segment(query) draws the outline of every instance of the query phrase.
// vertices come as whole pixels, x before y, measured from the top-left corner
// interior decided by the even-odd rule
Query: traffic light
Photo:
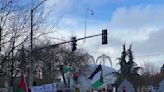
[[[74,51],[78,48],[76,47],[77,45],[76,41],[77,43],[76,37],[72,37],[72,51]]]
[[[78,83],[79,73],[74,73],[73,75],[73,79],[76,84]]]
[[[108,39],[107,34],[107,29],[103,29],[105,30],[102,30],[102,44],[107,44],[107,37]]]

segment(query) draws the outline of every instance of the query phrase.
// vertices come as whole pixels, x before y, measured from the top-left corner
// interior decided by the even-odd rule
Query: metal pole
[[[30,64],[29,77],[29,86],[32,86],[33,80],[33,73],[32,69],[33,69],[32,65],[33,57],[32,59],[33,53],[33,14],[34,10],[38,8],[41,4],[42,4],[47,0],[43,0],[43,1],[39,3],[36,7],[32,8],[30,13],[32,14],[30,14],[31,18],[31,26],[30,24],[31,28],[31,34],[30,32],[31,39],[30,52]]]
[[[1,53],[2,43],[1,45],[2,41],[1,42],[2,39],[2,25],[1,27],[2,21],[2,13],[1,15],[2,11],[2,9],[1,7],[0,14],[0,55]]]
[[[55,48],[60,46],[58,45],[60,45],[72,42],[72,40],[70,41],[65,41],[61,43],[51,45],[43,47],[37,48],[38,49],[33,49],[34,52],[38,50],[40,50],[48,48]],[[75,39],[78,40],[76,41],[81,40],[94,37],[103,35],[101,34],[96,34],[98,35],[93,35],[82,38]]]
[[[87,18],[87,10],[89,9],[86,8],[85,21],[85,28],[84,39],[86,36],[86,30]],[[84,42],[85,44],[85,39]]]
[[[29,86],[32,86],[33,80],[32,66],[32,61],[33,47],[33,10],[32,8],[30,14],[31,12],[31,35],[30,33],[31,39],[30,52],[30,64],[29,77]]]
[[[84,38],[86,37],[86,28],[87,24],[88,12],[89,11],[90,11],[92,16],[93,14],[93,10],[92,10],[88,8],[86,8],[85,20],[85,24],[84,29],[85,27],[84,32],[85,30],[84,34]],[[84,39],[84,43],[85,43],[85,39]]]

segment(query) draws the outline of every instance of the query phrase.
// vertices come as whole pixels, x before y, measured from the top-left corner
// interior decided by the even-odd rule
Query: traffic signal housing
[[[80,75],[78,74],[80,73],[74,73],[73,75],[73,79],[76,84],[78,83],[78,79]]]
[[[72,37],[72,51],[74,51],[77,49],[76,45],[77,47],[77,42],[76,37]]]
[[[108,39],[107,34],[107,29],[103,29],[105,30],[102,30],[102,42],[103,46],[105,43],[106,45],[108,41],[106,40]]]

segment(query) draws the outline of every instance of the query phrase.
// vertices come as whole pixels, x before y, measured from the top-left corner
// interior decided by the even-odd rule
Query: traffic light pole
[[[47,0],[43,0],[43,1],[38,4],[38,5],[31,9],[30,14],[31,20],[30,18],[31,23],[30,24],[31,28],[30,39],[31,44],[30,45],[30,62],[29,67],[28,78],[29,76],[28,83],[29,81],[28,86],[30,86],[31,87],[33,83],[33,70],[32,72],[33,65],[32,67],[33,60],[32,55],[33,57],[33,19],[34,15],[33,14],[36,9]]]
[[[30,63],[28,73],[28,79],[29,77],[28,82],[29,82],[28,85],[30,88],[32,85],[33,79],[32,66],[32,62],[33,48],[33,10],[32,8],[30,13],[31,15],[31,25],[30,23],[31,27],[31,30],[30,37],[31,35],[30,40],[31,40],[30,43],[31,41],[30,50]]]
[[[72,39],[71,41],[67,41],[60,43],[47,46],[35,49],[32,51],[35,51],[48,48],[55,48],[59,46],[60,45],[68,43],[73,42]],[[96,34],[98,35],[93,35],[81,38],[76,39],[77,41],[80,40],[91,38],[103,35],[101,34]]]

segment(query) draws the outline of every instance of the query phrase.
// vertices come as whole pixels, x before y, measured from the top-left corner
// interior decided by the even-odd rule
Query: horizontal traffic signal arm
[[[65,41],[60,43],[47,46],[34,49],[32,50],[34,51],[41,50],[41,49],[54,48],[58,47],[60,45],[68,43],[73,42],[72,40],[68,41]],[[78,40],[76,41],[86,39],[99,36],[104,35],[102,33],[100,34],[98,34],[85,37],[81,38],[77,38],[76,40]]]

